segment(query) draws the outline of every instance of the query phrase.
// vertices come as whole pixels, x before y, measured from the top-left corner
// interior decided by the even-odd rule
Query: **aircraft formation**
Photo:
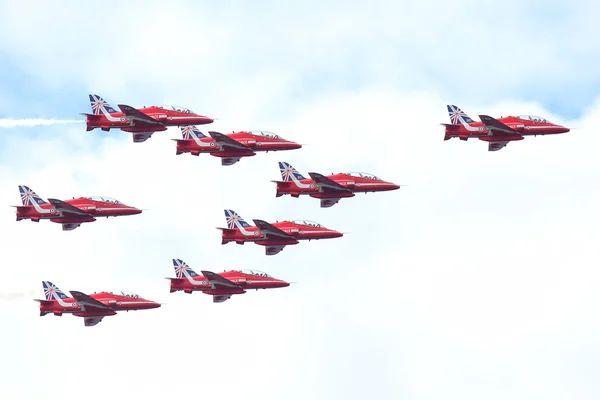
[[[176,155],[188,153],[196,157],[203,153],[220,158],[222,166],[231,166],[245,157],[255,156],[259,152],[295,150],[303,146],[267,131],[242,131],[225,134],[209,130],[207,136],[195,126],[213,123],[214,119],[193,112],[185,107],[173,106],[151,106],[138,109],[127,105],[118,104],[119,112],[96,94],[89,94],[92,114],[84,113],[87,132],[99,128],[104,131],[116,129],[131,133],[134,144],[144,142],[156,132],[166,131],[168,127],[180,127],[182,139],[176,139]],[[106,196],[91,196],[62,200],[50,198],[44,200],[26,185],[20,185],[19,189],[22,205],[16,207],[17,222],[26,219],[36,222],[45,219],[61,224],[64,231],[71,231],[86,223],[94,222],[101,217],[115,217],[141,214],[142,210]],[[276,197],[287,195],[297,198],[303,195],[319,199],[321,208],[330,208],[342,199],[354,197],[356,193],[380,192],[398,190],[401,186],[368,173],[352,172],[326,175],[316,172],[308,172],[308,179],[288,163],[280,161],[279,166],[282,181],[271,181],[276,184]],[[272,222],[254,218],[252,226],[233,210],[224,209],[227,227],[221,227],[221,244],[235,243],[241,245],[251,242],[264,247],[266,256],[276,255],[286,247],[304,241],[339,238],[344,234],[309,220],[287,220]],[[496,119],[486,115],[479,115],[481,122],[474,121],[455,105],[447,105],[451,124],[445,124],[445,141],[457,136],[461,141],[473,138],[488,142],[488,151],[498,151],[512,141],[523,140],[525,136],[566,133],[570,128],[551,123],[544,118],[526,115],[503,117]],[[40,304],[40,316],[70,314],[84,318],[84,326],[95,326],[107,316],[116,315],[118,311],[128,311],[158,308],[161,304],[126,291],[106,291],[88,294],[72,290],[69,297],[51,282],[43,281],[45,300],[37,300]],[[196,291],[212,296],[215,303],[221,303],[238,294],[243,294],[250,290],[281,288],[291,284],[260,271],[244,269],[217,273],[203,269],[199,275],[180,259],[172,259],[176,277],[169,277],[171,293],[179,291],[190,294]]]

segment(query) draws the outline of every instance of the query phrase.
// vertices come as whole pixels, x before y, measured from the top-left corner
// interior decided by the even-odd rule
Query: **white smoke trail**
[[[0,301],[12,301],[28,297],[33,298],[37,293],[33,291],[30,291],[26,292],[0,292]]]
[[[0,128],[28,127],[45,126],[63,124],[69,124],[82,123],[86,121],[81,120],[70,120],[48,119],[14,119],[4,118],[0,120]]]

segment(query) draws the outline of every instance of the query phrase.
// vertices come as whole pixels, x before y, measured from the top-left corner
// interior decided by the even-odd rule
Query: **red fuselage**
[[[200,291],[206,294],[213,295],[224,295],[243,294],[248,290],[257,289],[266,289],[288,287],[289,283],[282,280],[276,279],[269,276],[263,276],[245,273],[231,270],[226,272],[218,273],[218,275],[240,286],[240,288],[227,288],[220,285],[218,289],[213,288],[207,279],[201,275],[192,277],[188,275],[181,278],[171,278],[170,292],[182,291],[186,293],[190,294],[194,291]]]
[[[250,226],[242,228],[227,229],[223,229],[222,238],[222,244],[233,242],[240,244],[247,242],[253,242],[259,245],[267,246],[278,245],[293,245],[299,243],[300,240],[313,240],[338,238],[344,235],[337,231],[320,226],[317,224],[312,225],[295,223],[290,221],[282,221],[271,224],[275,227],[290,235],[290,237],[283,237],[271,235],[267,239],[258,227],[254,226]]]
[[[68,214],[68,216],[62,215],[51,203],[38,204],[34,202],[34,205],[17,207],[17,221],[28,219],[38,223],[40,219],[49,219],[53,222],[58,223],[78,223],[91,222],[95,221],[97,217],[113,217],[129,215],[140,214],[142,210],[119,203],[94,200],[84,197],[66,200],[64,202],[81,210],[92,215],[76,215]]]
[[[329,179],[351,191],[349,192],[320,190],[317,184],[310,178],[300,179],[302,180],[295,179],[285,182],[277,181],[277,187],[276,198],[288,194],[295,198],[301,195],[308,195],[314,198],[340,198],[353,197],[355,193],[360,193],[375,192],[396,190],[401,187],[393,183],[381,180],[355,176],[344,173],[339,173],[326,176]]]
[[[60,317],[64,313],[68,313],[82,317],[95,317],[115,315],[117,311],[124,311],[150,309],[157,308],[161,306],[160,304],[155,302],[138,297],[133,297],[118,295],[107,292],[99,292],[88,296],[102,303],[111,309],[107,310],[97,311],[92,312],[86,311],[82,311],[81,307],[77,301],[72,297],[59,300],[40,300],[40,315],[42,316],[51,313]]]
[[[88,131],[98,128],[107,131],[114,128],[129,132],[165,131],[168,126],[176,126],[199,125],[208,124],[215,121],[211,118],[190,112],[167,109],[156,106],[154,106],[137,109],[163,125],[150,124],[138,121],[126,116],[123,112],[116,112],[108,114],[90,114],[86,115],[86,122]]]
[[[522,140],[524,136],[531,136],[566,133],[571,130],[563,126],[548,122],[541,119],[537,120],[526,119],[513,116],[509,116],[496,119],[500,122],[518,132],[513,135],[503,135],[500,139],[509,141]],[[469,138],[478,138],[481,140],[491,142],[498,141],[499,137],[488,135],[488,131],[481,121],[476,121],[465,125],[461,124],[453,124],[455,125],[445,124],[445,140],[449,139],[453,137],[458,137],[462,140],[466,140]]]
[[[247,147],[249,150],[239,149],[235,149],[221,150],[219,145],[213,138],[208,136],[195,139],[183,139],[177,140],[177,145],[176,154],[188,153],[197,156],[201,153],[210,153],[212,156],[225,158],[230,157],[243,157],[254,156],[256,152],[261,152],[290,150],[299,149],[303,145],[278,137],[270,137],[261,135],[257,135],[243,131],[225,135]]]

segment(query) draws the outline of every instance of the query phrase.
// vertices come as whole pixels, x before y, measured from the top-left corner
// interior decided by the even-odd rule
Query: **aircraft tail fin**
[[[250,227],[250,225],[241,217],[235,211],[226,209],[227,210],[224,210],[227,222],[227,225],[228,229],[245,228]]]
[[[19,190],[21,197],[23,207],[24,206],[33,206],[34,203],[39,205],[48,203],[44,200],[32,190],[28,187],[23,185],[19,185]]]
[[[175,270],[176,276],[179,279],[185,278],[188,276],[194,277],[199,276],[196,272],[191,269],[183,260],[179,259],[173,259],[173,265]]]
[[[473,123],[475,121],[471,118],[458,107],[454,105],[447,105],[447,109],[449,114],[450,120],[453,125]]]
[[[52,283],[48,281],[43,281],[43,286],[46,299],[46,301],[50,301],[61,300],[68,298],[57,286]]]
[[[288,182],[296,180],[302,180],[306,178],[298,172],[293,166],[286,162],[279,162],[279,166],[281,175],[284,182]]]
[[[183,126],[179,129],[181,129],[182,136],[184,140],[193,140],[202,138],[207,137],[207,136],[202,133],[196,126],[191,125],[189,126]]]
[[[118,112],[98,95],[94,94],[89,94],[89,98],[93,114],[97,115],[104,114],[104,112],[111,114]]]

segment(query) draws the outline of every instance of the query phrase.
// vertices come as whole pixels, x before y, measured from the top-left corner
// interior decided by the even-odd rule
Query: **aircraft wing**
[[[62,223],[62,230],[65,231],[69,231],[73,230],[77,228],[82,224],[80,223]]]
[[[209,271],[200,271],[203,275],[208,281],[214,289],[231,288],[238,288],[241,286],[213,272]]]
[[[221,160],[222,165],[225,166],[229,166],[234,164],[238,162],[238,160],[239,162],[241,157],[223,157]]]
[[[151,137],[154,132],[155,131],[151,131],[147,132],[133,132],[132,134],[132,138],[134,143],[140,143],[145,141]]]
[[[350,192],[352,191],[343,186],[319,173],[309,172],[309,176],[311,177],[318,187],[320,191]]]
[[[485,115],[479,115],[480,118],[483,124],[491,135],[497,136],[508,135],[515,135],[515,134],[519,135],[521,133],[511,128],[497,120],[489,116]]]
[[[213,302],[216,303],[221,303],[231,298],[231,295],[213,295]]]
[[[263,220],[253,219],[254,224],[258,227],[263,234],[266,239],[269,236],[275,236],[285,238],[291,238],[292,236],[287,233]]]
[[[266,251],[266,255],[275,255],[282,251],[284,249],[285,245],[272,245],[270,246],[266,246],[265,251]]]
[[[222,151],[241,151],[239,150],[248,151],[252,151],[252,149],[233,139],[219,132],[209,131],[209,134],[215,141],[219,146]]]
[[[336,204],[342,199],[340,198],[322,198],[320,201],[321,208],[327,208],[331,207]]]
[[[64,217],[83,216],[91,216],[91,214],[61,200],[56,199],[48,198],[48,200],[56,210],[58,212]]]
[[[126,105],[118,104],[118,106],[123,113],[125,115],[136,125],[135,121],[139,121],[143,125],[153,125],[164,126],[164,124],[154,119],[148,115],[140,111],[133,107]],[[136,124],[139,126],[141,124]]]
[[[96,317],[86,317],[84,318],[84,322],[85,326],[94,326],[101,322],[104,317],[105,316],[98,316]]]
[[[76,301],[80,304],[81,308],[84,312],[106,312],[108,311],[113,312],[112,308],[109,307],[104,304],[81,292],[77,291],[70,291],[71,294]]]
[[[505,147],[509,142],[510,141],[498,141],[494,142],[489,142],[488,147],[488,151],[497,151]]]

